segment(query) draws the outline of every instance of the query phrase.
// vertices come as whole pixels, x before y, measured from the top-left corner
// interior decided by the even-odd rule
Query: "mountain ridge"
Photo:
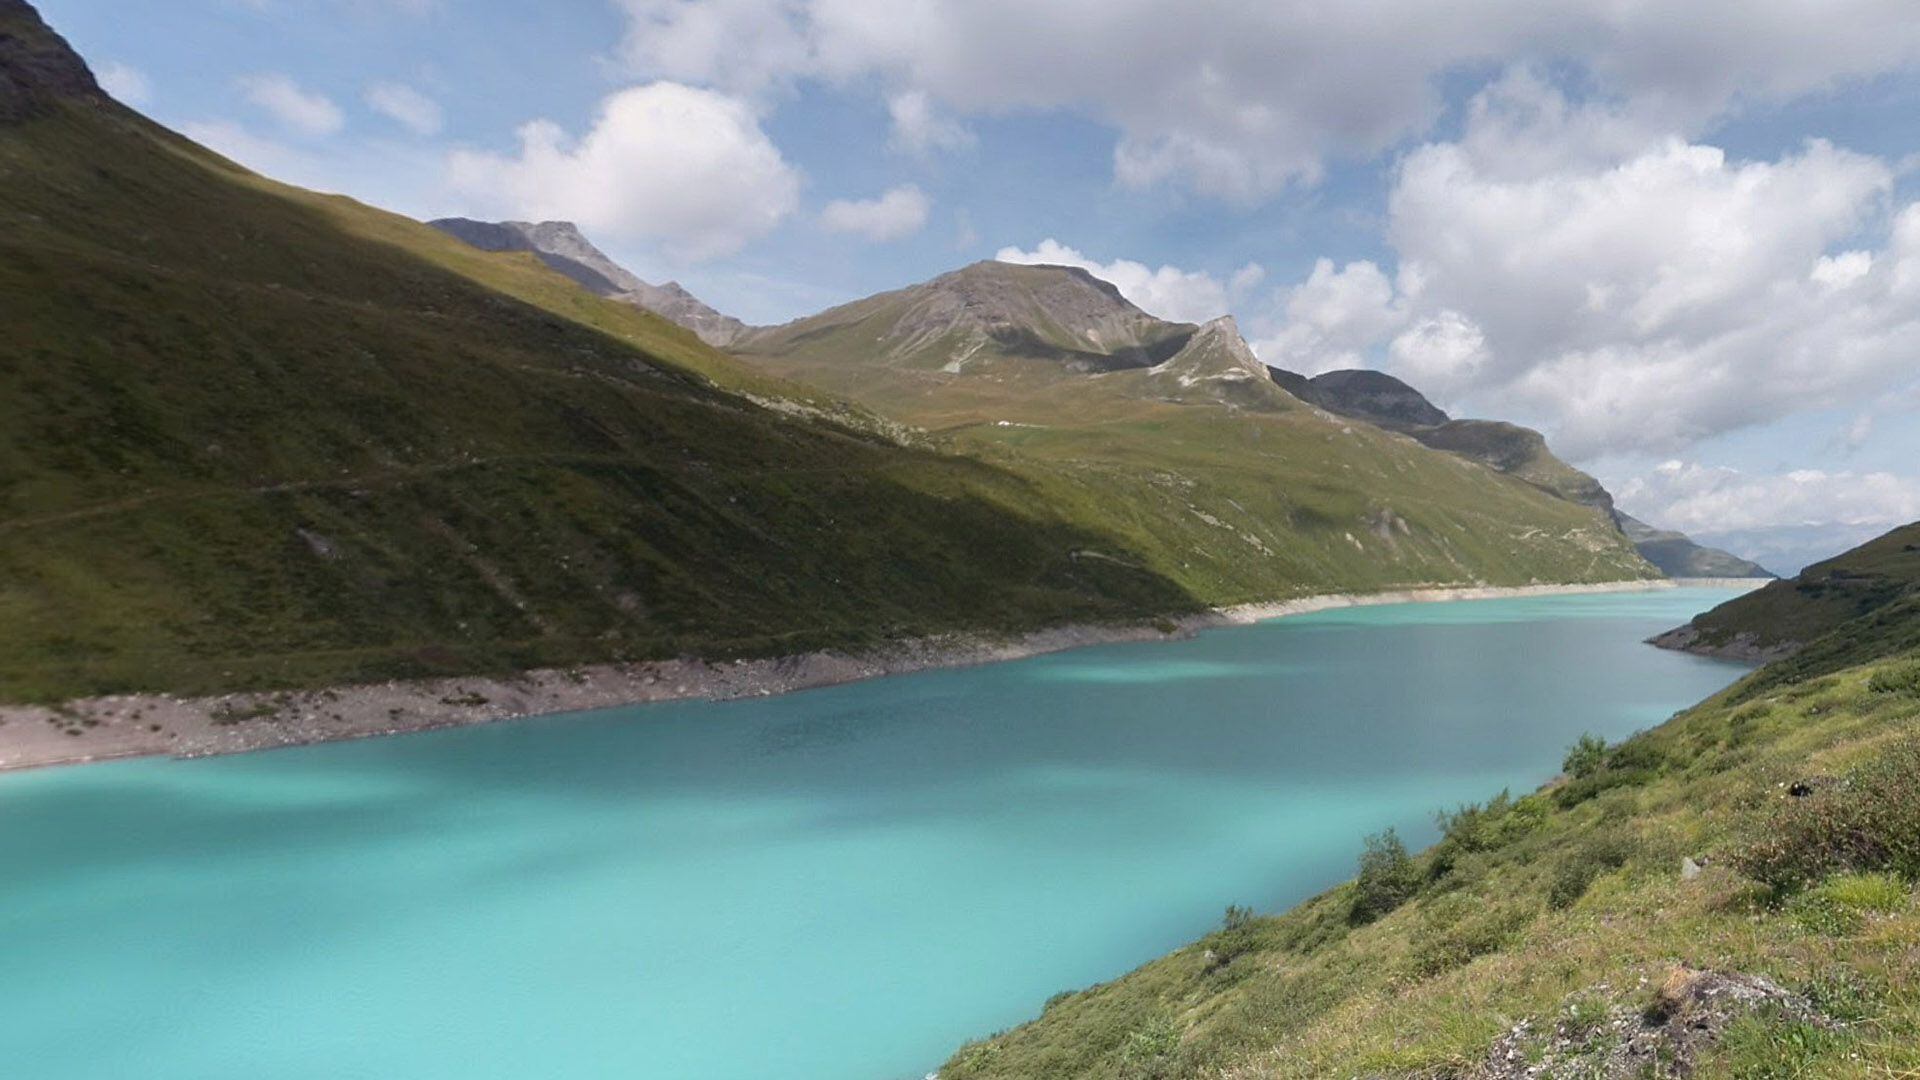
[[[426,223],[479,249],[492,252],[528,252],[597,295],[640,307],[695,332],[707,344],[723,348],[751,330],[743,321],[721,313],[697,298],[677,282],[655,285],[640,279],[594,246],[573,223],[560,221],[532,222],[512,221],[490,222],[464,218],[439,218]]]
[[[1271,368],[1273,381],[1302,399],[1330,411],[1399,431],[1435,448],[1459,454],[1525,480],[1570,501],[1604,510],[1646,559],[1671,578],[1770,578],[1775,576],[1751,560],[1698,543],[1680,532],[1655,528],[1617,509],[1612,494],[1595,478],[1557,458],[1540,432],[1507,421],[1454,419],[1405,382],[1385,373],[1362,369],[1335,370],[1311,378],[1279,368]]]

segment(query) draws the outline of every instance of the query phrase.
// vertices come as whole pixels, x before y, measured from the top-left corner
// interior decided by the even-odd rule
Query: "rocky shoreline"
[[[511,676],[387,682],[313,690],[187,698],[161,694],[120,695],[72,701],[58,706],[0,706],[0,771],[108,761],[143,756],[198,757],[429,730],[629,705],[693,699],[720,700],[777,694],[923,670],[998,662],[1100,644],[1170,640],[1208,629],[1350,606],[1570,594],[1649,591],[1696,583],[1649,580],[1594,584],[1412,589],[1366,594],[1332,594],[1244,606],[1169,620],[1136,623],[1065,626],[1002,640],[956,635],[906,641],[858,655],[828,651],[770,659],[722,661],[678,660],[525,672]]]

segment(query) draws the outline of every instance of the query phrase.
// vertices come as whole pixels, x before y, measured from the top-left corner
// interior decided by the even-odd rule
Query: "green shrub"
[[[1587,778],[1604,766],[1607,755],[1607,742],[1588,732],[1582,735],[1569,749],[1563,761],[1563,772],[1573,779]]]
[[[1798,797],[1784,791],[1750,826],[1751,839],[1735,852],[1734,864],[1744,874],[1782,893],[1804,889],[1838,873],[1887,871],[1911,880],[1920,878],[1920,738],[1910,737],[1891,746],[1847,775],[1843,783],[1823,785]]]
[[[1872,693],[1920,697],[1920,661],[1878,669],[1869,679],[1868,688]]]
[[[1419,885],[1419,879],[1412,860],[1395,830],[1390,828],[1385,832],[1367,837],[1359,866],[1349,918],[1356,925],[1373,922],[1403,904],[1415,894]]]
[[[1884,874],[1847,874],[1834,877],[1794,899],[1789,908],[1790,913],[1802,925],[1813,932],[1834,936],[1843,936],[1858,933],[1869,913],[1890,913],[1905,908],[1910,895],[1908,885],[1897,877]]]
[[[1445,902],[1431,905],[1411,936],[1410,967],[1418,977],[1429,977],[1462,966],[1483,955],[1498,951],[1513,942],[1533,917],[1532,912],[1521,908],[1488,907],[1478,900],[1455,898]]]
[[[1557,910],[1568,908],[1584,896],[1596,879],[1625,865],[1631,858],[1633,851],[1632,843],[1619,835],[1607,835],[1586,843],[1562,861],[1556,872],[1548,894],[1549,905]]]

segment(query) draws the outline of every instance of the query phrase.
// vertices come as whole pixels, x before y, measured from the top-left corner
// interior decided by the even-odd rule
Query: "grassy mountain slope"
[[[1920,523],[1900,527],[1858,548],[1809,567],[1794,579],[1779,581],[1699,615],[1689,624],[1654,639],[1657,645],[1708,654],[1748,658],[1790,658],[1769,668],[1770,676],[1830,669],[1836,663],[1858,663],[1920,644]]]
[[[45,91],[0,137],[0,700],[135,690],[207,691],[631,657],[760,654],[958,629],[1012,630],[1070,619],[1135,617],[1197,607],[1191,592],[1142,566],[1110,532],[1081,521],[1038,481],[981,463],[899,446],[864,431],[864,416],[739,364],[657,317],[594,297],[525,255],[488,255],[398,216],[280,186],[243,171],[100,98]],[[6,0],[7,34],[58,53],[28,8]]]
[[[1891,1077],[1920,1071],[1920,733],[1920,653],[1909,652],[1863,666],[1799,675],[1757,691],[1752,679],[1645,734],[1575,762],[1582,774],[1516,800],[1506,799],[1443,816],[1444,840],[1411,860],[1378,854],[1356,879],[1276,917],[1231,911],[1221,931],[1112,982],[1054,997],[1032,1023],[960,1050],[939,1074],[945,1080],[1072,1078],[1573,1077]]]
[[[1643,556],[1669,576],[1677,578],[1767,578],[1775,576],[1759,564],[1719,549],[1704,546],[1676,531],[1658,529],[1617,510],[1615,515],[1623,530]]]
[[[1155,320],[1085,273],[1067,268],[982,263],[919,286],[887,293],[749,337],[735,352],[769,371],[850,397],[886,415],[929,430],[941,446],[1032,475],[1053,476],[1080,506],[1099,507],[1149,566],[1216,604],[1269,599],[1317,591],[1474,582],[1583,581],[1653,575],[1602,514],[1546,496],[1532,486],[1366,424],[1351,424],[1306,406],[1268,378],[1228,319],[1200,328]]]
[[[1682,533],[1656,529],[1616,510],[1611,494],[1595,478],[1557,458],[1538,431],[1501,421],[1451,419],[1417,390],[1397,378],[1370,370],[1340,370],[1310,378],[1278,368],[1270,369],[1271,380],[1301,399],[1338,414],[1404,433],[1433,448],[1459,454],[1519,478],[1561,498],[1609,512],[1641,556],[1667,576],[1679,578],[1765,578],[1774,576],[1757,564],[1724,551],[1700,545]]]

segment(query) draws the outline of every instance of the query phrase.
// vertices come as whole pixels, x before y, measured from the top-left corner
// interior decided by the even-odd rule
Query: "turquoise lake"
[[[1204,633],[1191,641],[1092,648],[1014,663],[901,677],[769,699],[662,705],[220,759],[138,761],[0,777],[0,1047],[6,1075],[39,1080],[544,1080],[548,1078],[807,1080],[923,1077],[963,1041],[1031,1018],[1053,992],[1111,978],[1214,927],[1228,903],[1277,911],[1350,875],[1363,835],[1393,825],[1416,846],[1434,839],[1433,810],[1544,782],[1582,731],[1617,738],[1657,723],[1739,677],[1740,667],[1656,650],[1640,642],[1733,594],[1692,590],[1358,608]]]

